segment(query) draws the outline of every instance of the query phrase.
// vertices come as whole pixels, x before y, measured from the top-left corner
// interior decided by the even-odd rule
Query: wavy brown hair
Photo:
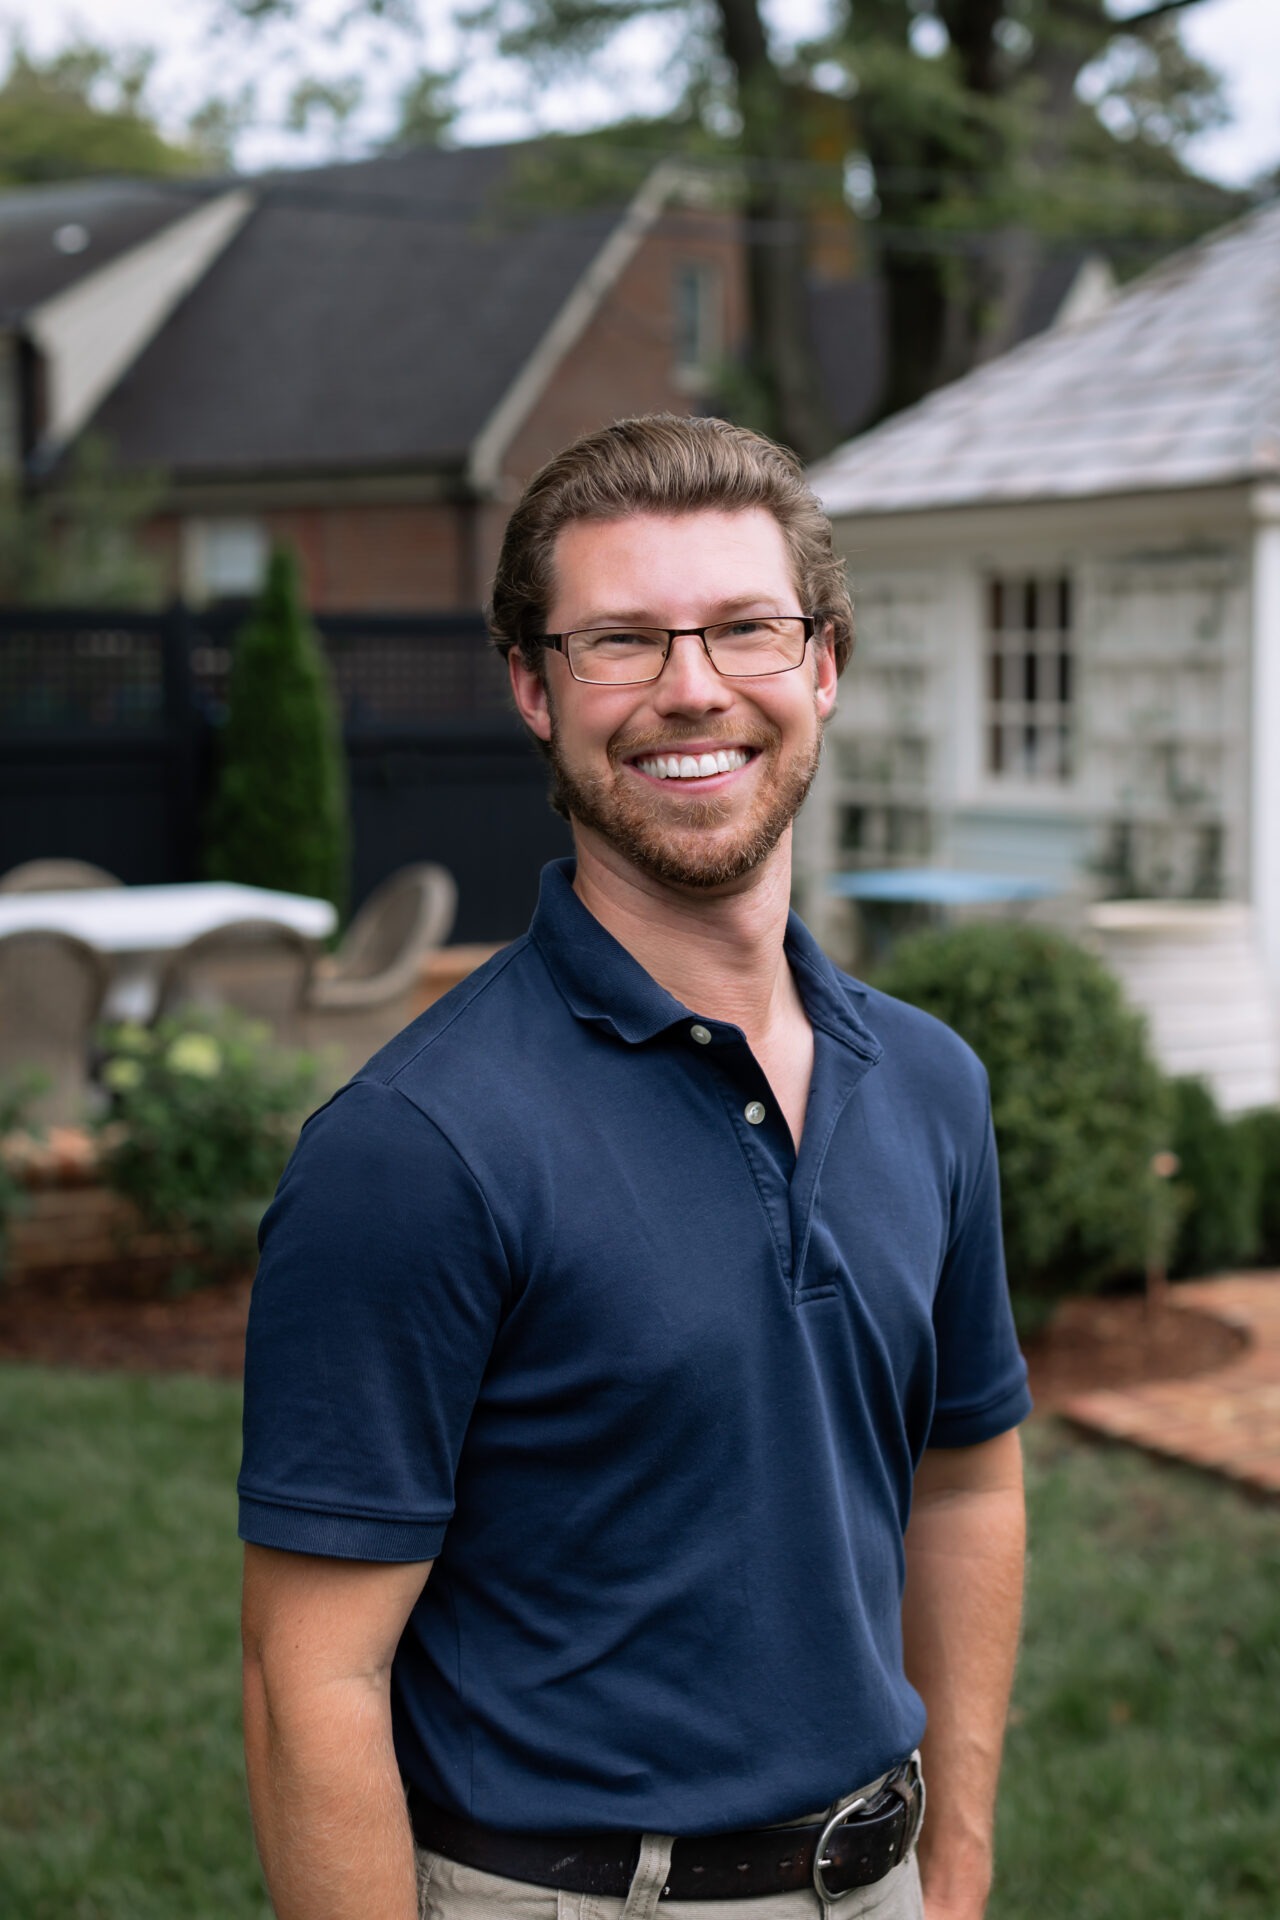
[[[538,668],[542,651],[537,642],[553,596],[554,542],[565,525],[578,520],[610,520],[636,513],[670,514],[764,508],[777,520],[790,554],[794,581],[804,610],[821,616],[829,634],[838,671],[843,671],[854,646],[853,612],[842,560],[833,552],[831,528],[794,454],[759,433],[717,418],[657,414],[621,420],[578,439],[542,467],[529,482],[508,523],[499,557],[488,616],[491,636],[505,657],[517,645],[530,668]]]

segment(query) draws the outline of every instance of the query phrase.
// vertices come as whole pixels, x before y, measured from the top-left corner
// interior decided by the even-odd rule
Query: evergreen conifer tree
[[[301,605],[297,565],[292,552],[277,547],[270,557],[264,589],[249,621],[237,636],[231,669],[228,716],[221,745],[220,770],[208,821],[206,868],[208,876],[330,899],[342,914],[347,894],[349,847],[346,776],[338,713],[317,639]]]

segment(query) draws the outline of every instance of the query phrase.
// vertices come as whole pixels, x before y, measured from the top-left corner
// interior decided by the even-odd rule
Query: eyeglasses
[[[630,685],[655,681],[661,675],[676,637],[697,636],[717,673],[728,678],[768,676],[800,667],[819,616],[755,616],[683,630],[641,626],[593,629],[537,636],[541,643],[564,654],[573,678],[588,684]]]

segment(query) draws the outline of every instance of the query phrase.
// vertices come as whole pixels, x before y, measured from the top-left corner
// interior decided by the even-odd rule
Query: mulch
[[[89,1267],[54,1268],[0,1283],[0,1360],[85,1369],[191,1373],[234,1380],[242,1374],[245,1324],[251,1281],[248,1270],[175,1295],[168,1263],[132,1259]],[[1140,1295],[1072,1299],[1064,1304],[1050,1326],[1024,1343],[1037,1408],[1048,1412],[1076,1394],[1100,1387],[1123,1387],[1153,1380],[1190,1378],[1225,1364],[1239,1352],[1244,1335],[1200,1311],[1161,1304],[1151,1309]]]

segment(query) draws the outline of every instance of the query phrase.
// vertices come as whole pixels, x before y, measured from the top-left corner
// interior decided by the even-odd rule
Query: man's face
[[[816,636],[798,669],[770,676],[726,680],[716,672],[696,635],[677,638],[659,680],[638,686],[591,686],[574,681],[562,654],[547,650],[545,683],[511,653],[512,683],[525,722],[549,747],[558,792],[573,820],[580,846],[596,837],[641,871],[668,884],[705,890],[730,885],[755,869],[777,848],[807,792],[818,764],[822,724],[835,705],[836,673],[830,647]],[[781,528],[766,509],[752,509],[572,522],[561,531],[555,547],[555,586],[546,629],[557,633],[632,623],[674,628],[701,626],[750,614],[803,614]],[[676,771],[673,761],[697,761],[705,754],[729,757],[714,773]]]

